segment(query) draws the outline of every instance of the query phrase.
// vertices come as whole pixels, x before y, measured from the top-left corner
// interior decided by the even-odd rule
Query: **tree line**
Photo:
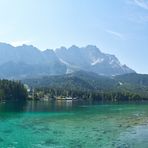
[[[57,97],[59,98],[63,98],[70,97],[76,99],[80,99],[88,101],[92,101],[109,102],[125,102],[129,101],[134,102],[147,100],[148,98],[145,98],[141,96],[140,95],[135,93],[131,93],[127,91],[107,91],[93,91],[85,90],[87,91],[77,89],[73,89],[55,88],[49,88],[45,87],[47,88],[36,88],[33,92],[33,96],[35,100],[37,100],[46,96],[47,98],[51,98],[56,99]]]

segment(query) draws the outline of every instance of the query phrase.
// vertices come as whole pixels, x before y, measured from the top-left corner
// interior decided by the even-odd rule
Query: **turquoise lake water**
[[[0,105],[0,148],[148,148],[148,105],[144,104],[143,105],[133,104],[117,104],[103,105],[99,104],[91,105],[77,102],[67,101],[45,102],[31,102],[31,101],[24,104],[4,103]]]

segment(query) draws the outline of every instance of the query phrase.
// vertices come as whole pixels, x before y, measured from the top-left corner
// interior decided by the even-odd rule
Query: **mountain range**
[[[78,71],[83,70],[83,71],[94,72],[100,75],[109,76],[125,74],[130,73],[135,73],[135,71],[125,65],[122,65],[118,59],[113,55],[109,54],[106,54],[100,51],[100,49],[95,46],[91,45],[89,45],[85,47],[80,48],[74,45],[69,48],[62,47],[55,50],[49,49],[42,51],[35,47],[31,45],[24,45],[16,47],[13,46],[9,44],[4,43],[0,43],[0,78],[17,79],[21,79],[26,78],[43,76],[56,75],[61,75]]]

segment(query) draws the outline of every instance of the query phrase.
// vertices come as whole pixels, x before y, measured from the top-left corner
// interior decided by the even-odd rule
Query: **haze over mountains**
[[[115,75],[119,75],[129,73],[134,73],[136,72],[125,65],[121,65],[120,61],[113,55],[102,53],[96,46],[90,45],[80,48],[76,46],[73,46],[67,49],[64,47],[59,48],[54,51],[55,50],[48,49],[44,51],[42,51],[35,47],[31,45],[24,45],[16,47],[14,47],[8,44],[4,43],[0,43],[0,78],[18,79],[30,77],[34,77],[52,75],[58,75],[65,74],[81,70],[86,71],[94,72],[100,75],[110,76]]]

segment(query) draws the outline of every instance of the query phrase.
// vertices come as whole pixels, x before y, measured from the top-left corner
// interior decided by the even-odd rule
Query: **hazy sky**
[[[126,64],[138,72],[143,73],[148,73],[148,4],[148,0],[0,0],[0,42],[6,42],[16,46],[22,44],[32,44],[43,50],[47,48],[56,48],[62,46],[68,47],[74,44],[78,46],[84,46],[88,44],[92,44],[96,45],[104,52],[114,54],[119,58],[122,64]]]

